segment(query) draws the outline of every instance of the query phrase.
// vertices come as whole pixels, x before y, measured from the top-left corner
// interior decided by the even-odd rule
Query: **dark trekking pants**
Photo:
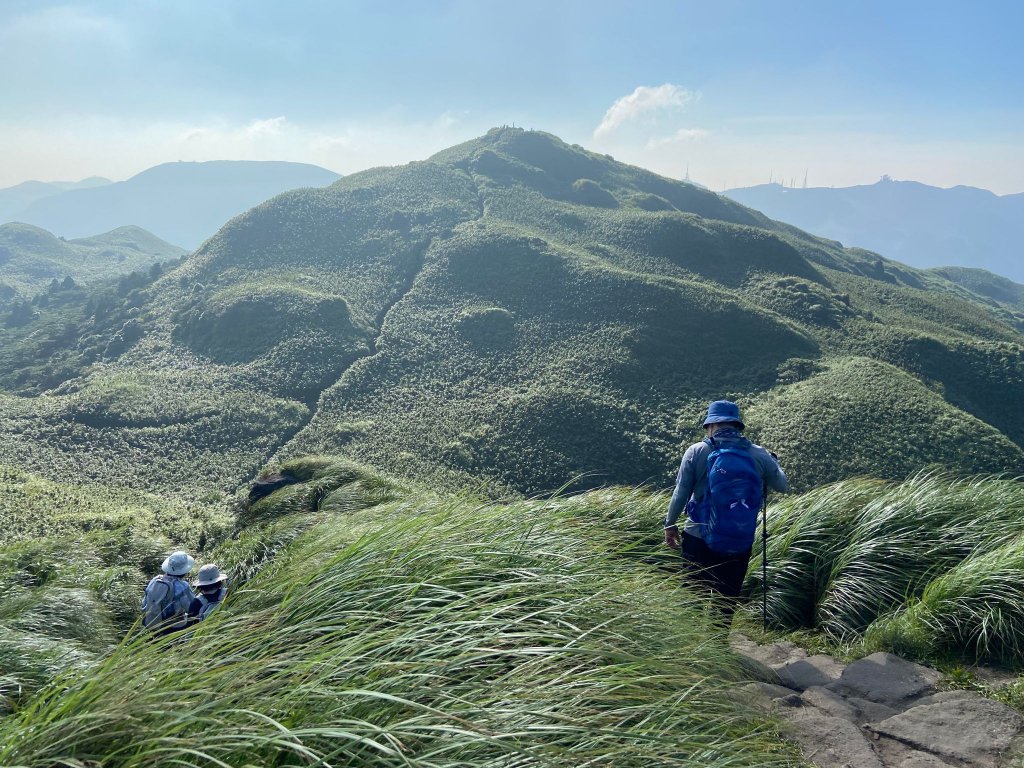
[[[695,586],[709,588],[714,594],[724,625],[728,626],[739,601],[739,596],[751,554],[751,550],[737,555],[725,555],[717,553],[708,548],[703,539],[681,531],[682,546],[681,550],[684,563],[684,571]]]

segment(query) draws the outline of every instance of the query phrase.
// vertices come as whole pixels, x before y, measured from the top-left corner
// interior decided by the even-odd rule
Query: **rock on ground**
[[[946,759],[963,761],[976,766],[995,766],[999,756],[1011,747],[1018,738],[1024,723],[1020,715],[1002,703],[975,695],[943,698],[934,703],[918,705],[870,727],[873,732],[896,739],[903,743]]]
[[[807,658],[799,659],[774,667],[781,683],[796,690],[802,691],[814,686],[823,686],[838,680],[844,671],[844,666],[828,655],[816,655]]]
[[[829,715],[813,707],[790,709],[784,717],[791,727],[794,738],[800,746],[806,758],[822,768],[885,768],[859,727],[844,718]]]
[[[845,696],[854,696],[890,706],[901,705],[914,698],[934,691],[940,675],[936,670],[908,661],[889,653],[880,652],[859,660],[846,667],[839,679],[827,685],[832,690]]]
[[[877,653],[846,666],[827,656],[809,656],[791,642],[761,646],[742,636],[732,638],[733,649],[751,661],[747,666],[774,677],[784,685],[765,682],[750,683],[739,689],[746,699],[754,698],[788,725],[789,731],[810,762],[824,768],[994,768],[1024,753],[1024,718],[1005,705],[970,691],[935,691],[940,675],[937,671],[887,653]],[[1024,766],[1024,760],[1011,765]]]

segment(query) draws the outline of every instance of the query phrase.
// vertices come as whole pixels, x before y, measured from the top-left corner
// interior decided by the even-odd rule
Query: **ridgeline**
[[[1024,414],[1001,403],[1024,379],[1023,337],[1012,311],[937,273],[917,270],[804,233],[693,185],[670,180],[535,132],[503,128],[417,163],[355,174],[325,188],[289,191],[234,219],[183,263],[140,291],[132,341],[95,367],[66,372],[68,381],[33,398],[0,396],[8,417],[0,427],[0,460],[49,476],[74,477],[188,495],[196,488],[232,490],[252,477],[271,457],[336,453],[437,488],[485,487],[497,495],[625,483],[667,483],[708,399],[736,398],[750,414],[751,432],[777,450],[799,489],[861,473],[897,479],[932,463],[967,472],[1024,469]]]

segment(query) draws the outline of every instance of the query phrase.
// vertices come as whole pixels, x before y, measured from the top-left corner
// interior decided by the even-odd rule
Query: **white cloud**
[[[682,108],[686,104],[699,98],[699,94],[673,84],[667,83],[656,87],[638,86],[632,93],[617,99],[607,111],[594,132],[595,137],[605,136],[615,131],[625,124],[643,117],[649,117],[665,111]]]
[[[178,128],[172,135],[160,138],[160,143],[173,151],[183,152],[198,159],[212,159],[219,157],[234,159],[255,159],[265,153],[284,149],[295,142],[304,132],[289,123],[284,115],[262,119],[254,119],[243,125],[221,121],[213,121],[209,123]]]
[[[248,138],[256,138],[264,136],[276,136],[280,134],[287,121],[285,116],[280,116],[262,120],[253,120],[241,133]]]
[[[699,128],[681,128],[669,136],[653,138],[649,139],[646,145],[646,149],[654,149],[664,147],[675,144],[686,143],[700,140],[709,136],[711,131]]]

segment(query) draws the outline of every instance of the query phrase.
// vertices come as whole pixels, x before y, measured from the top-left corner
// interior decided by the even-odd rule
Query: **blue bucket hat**
[[[733,402],[725,400],[713,401],[709,406],[707,415],[702,425],[704,427],[713,424],[725,422],[736,422],[742,430],[745,426],[741,418],[738,405]]]

